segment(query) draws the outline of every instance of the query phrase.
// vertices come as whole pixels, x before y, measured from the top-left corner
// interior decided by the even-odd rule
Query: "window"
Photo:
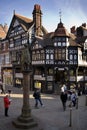
[[[73,55],[71,53],[70,58],[71,61],[73,59]]]
[[[12,52],[12,56],[11,59],[12,57],[11,61],[16,61],[16,52]]]
[[[51,54],[50,57],[50,59],[54,60],[53,59],[53,54]]]
[[[62,38],[58,37],[58,41],[61,41],[61,39]]]
[[[7,55],[9,54],[5,55],[5,62],[6,64],[9,63],[9,55]]]
[[[45,59],[45,55],[44,50],[41,50],[41,60],[44,60]]]
[[[61,46],[61,42],[58,42],[58,46]]]
[[[21,39],[15,39],[14,42],[15,46],[20,46],[21,44]]]
[[[67,39],[64,37],[63,36],[62,41],[65,41]]]
[[[62,42],[62,46],[66,46],[66,43],[64,42]]]
[[[5,64],[5,55],[2,55],[2,64]]]
[[[77,55],[74,55],[74,60],[77,60]]]
[[[57,46],[57,42],[56,43],[55,41],[54,46]]]
[[[10,43],[10,48],[15,46],[14,45],[13,42],[11,45]]]
[[[22,39],[22,44],[26,44],[27,43],[27,39]]]
[[[27,36],[28,35],[24,34],[22,36],[22,44],[26,44],[28,41]]]
[[[55,60],[65,60],[66,58],[66,50],[64,49],[55,49]]]
[[[49,54],[46,54],[46,59],[49,59]]]
[[[54,63],[53,59],[54,61],[54,55],[53,57],[54,53],[54,50],[52,49],[47,49],[46,52],[46,64],[53,64]]]

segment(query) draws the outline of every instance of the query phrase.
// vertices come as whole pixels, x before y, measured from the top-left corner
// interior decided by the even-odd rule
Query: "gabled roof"
[[[28,31],[30,27],[34,25],[35,24],[33,20],[24,16],[18,14],[14,14],[11,22],[7,36],[8,36],[11,30],[11,28],[15,20],[17,19],[18,21],[25,31]],[[42,31],[45,35],[47,32],[47,31],[42,25]]]
[[[77,28],[79,28],[83,30],[86,30],[87,32],[87,27],[85,27],[82,25]]]
[[[28,23],[32,22],[32,19],[30,19],[24,16],[18,14],[14,14],[16,17],[17,18],[20,20],[26,22],[24,23]]]
[[[11,28],[13,25],[16,19],[17,21],[18,19],[18,21],[25,31],[29,31],[28,30],[33,24],[33,20],[26,17],[18,14],[14,14],[9,28],[7,36],[8,36],[11,30]]]
[[[33,20],[21,15],[17,14],[15,14],[15,18],[18,20],[22,27],[26,30],[28,30],[33,23]]]

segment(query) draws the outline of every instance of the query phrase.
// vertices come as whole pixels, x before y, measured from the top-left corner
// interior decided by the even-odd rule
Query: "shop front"
[[[8,68],[2,70],[3,76],[2,77],[4,86],[12,86],[13,84],[13,78],[12,69],[8,69],[10,68],[6,69]]]
[[[21,88],[22,87],[23,75],[22,73],[15,73],[14,81],[15,87]]]

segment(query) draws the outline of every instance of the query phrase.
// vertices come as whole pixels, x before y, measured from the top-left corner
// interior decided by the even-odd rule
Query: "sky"
[[[83,24],[81,23],[87,23],[87,0],[0,0],[0,24],[5,25],[3,24],[7,23],[9,27],[13,16],[14,9],[15,11],[15,13],[25,16],[32,19],[33,18],[32,15],[33,9],[35,4],[39,4],[41,6],[42,14],[43,12],[42,19],[42,25],[49,31],[47,32],[52,32],[56,29],[58,24],[60,21],[60,17],[59,13],[61,9],[61,19],[64,24],[64,25],[69,32],[70,30],[70,28],[75,25],[77,27],[81,25]]]

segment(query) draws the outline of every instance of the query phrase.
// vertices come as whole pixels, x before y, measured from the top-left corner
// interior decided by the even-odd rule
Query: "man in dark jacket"
[[[66,110],[66,106],[67,96],[67,91],[63,92],[61,92],[60,96],[63,106],[64,112]]]
[[[38,106],[38,101],[42,107],[43,106],[42,99],[41,101],[40,89],[35,89],[33,96],[35,99],[35,103],[36,101],[35,105],[36,109]]]

